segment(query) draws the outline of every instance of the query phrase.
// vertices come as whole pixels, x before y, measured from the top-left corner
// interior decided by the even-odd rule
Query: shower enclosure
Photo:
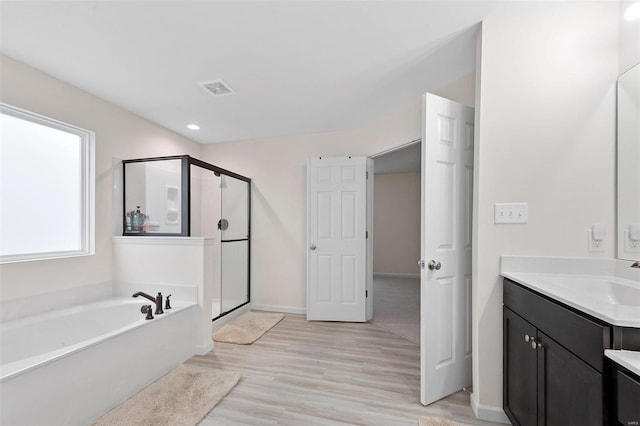
[[[198,237],[210,240],[213,245],[211,259],[204,259],[205,267],[218,271],[209,285],[212,290],[212,320],[216,319],[250,302],[250,240],[251,179],[188,156],[181,156],[146,158],[123,161],[124,187],[123,236],[155,236]]]

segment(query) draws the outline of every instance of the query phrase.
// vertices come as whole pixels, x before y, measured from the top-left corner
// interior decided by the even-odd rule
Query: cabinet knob
[[[525,334],[524,338],[525,342],[530,343],[531,343],[531,346],[534,350],[542,347],[542,344],[537,342],[536,341],[535,337]]]

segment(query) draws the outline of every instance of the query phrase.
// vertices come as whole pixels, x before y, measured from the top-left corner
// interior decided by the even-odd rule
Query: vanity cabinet
[[[614,363],[613,368],[612,376],[614,400],[615,402],[612,407],[613,415],[613,424],[621,426],[637,425],[640,420],[640,377],[632,372]]]
[[[509,280],[504,279],[503,344],[503,402],[505,412],[514,425],[598,425],[609,424],[605,401],[605,364],[604,349],[610,347],[611,331],[609,326],[577,312]]]

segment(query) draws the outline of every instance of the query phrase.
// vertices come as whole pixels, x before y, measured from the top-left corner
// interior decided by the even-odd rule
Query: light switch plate
[[[494,223],[499,224],[519,224],[528,223],[528,203],[496,203],[494,210],[495,216]]]

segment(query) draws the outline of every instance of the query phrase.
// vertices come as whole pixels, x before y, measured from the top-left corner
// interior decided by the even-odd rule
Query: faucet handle
[[[141,313],[147,314],[146,315],[145,319],[148,320],[155,318],[153,316],[152,309],[151,305],[143,305],[141,308]]]
[[[165,305],[165,309],[172,309],[171,305],[170,304],[170,300],[171,294],[170,294],[166,296]]]

